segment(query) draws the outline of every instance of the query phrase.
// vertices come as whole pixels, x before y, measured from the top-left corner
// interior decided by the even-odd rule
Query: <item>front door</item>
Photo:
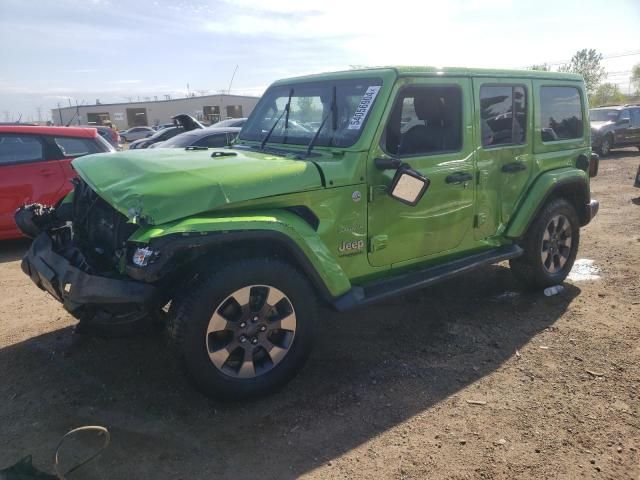
[[[380,145],[371,150],[367,171],[370,186],[368,216],[369,246],[369,263],[377,267],[402,262],[423,259],[432,255],[455,250],[469,234],[473,225],[474,170],[471,83],[469,79],[416,78],[407,80],[395,89],[394,101],[387,109]],[[416,206],[408,206],[387,195],[385,191],[390,184],[395,170],[380,171],[375,166],[376,157],[396,157],[430,180],[429,188]]]
[[[623,109],[618,118],[616,127],[614,133],[614,145],[618,146],[629,145],[633,145],[633,134],[631,113],[631,109]]]
[[[640,147],[640,108],[631,109],[631,123],[632,127],[631,129],[632,145]]]
[[[532,142],[530,137],[532,117],[530,105],[532,86],[530,80],[507,81],[503,79],[475,78],[473,84],[475,102],[476,122],[479,131],[477,158],[476,212],[474,238],[480,240],[493,236],[508,222],[525,190],[533,169]]]

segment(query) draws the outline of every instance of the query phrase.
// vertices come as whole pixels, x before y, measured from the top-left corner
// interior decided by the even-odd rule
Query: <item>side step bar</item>
[[[343,311],[377,302],[396,295],[410,292],[448,279],[486,265],[497,263],[502,261],[519,257],[523,254],[522,248],[516,245],[507,245],[446,263],[441,265],[431,266],[420,270],[403,273],[393,277],[380,280],[376,280],[361,286],[355,286],[347,293],[335,300],[334,306],[338,311]]]

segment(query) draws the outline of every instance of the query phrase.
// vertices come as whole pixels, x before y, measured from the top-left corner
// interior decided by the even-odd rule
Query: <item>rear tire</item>
[[[571,269],[575,260],[579,245],[580,226],[578,217],[573,206],[566,199],[558,198],[547,203],[529,228],[521,244],[525,253],[520,257],[509,262],[514,276],[528,288],[538,289],[560,284],[565,280]]]
[[[169,337],[182,360],[189,377],[200,391],[209,396],[224,400],[256,398],[272,392],[287,383],[303,365],[311,351],[314,337],[317,308],[315,293],[304,275],[284,261],[256,258],[226,263],[210,272],[199,275],[189,290],[177,295],[172,304],[172,313],[169,320]]]

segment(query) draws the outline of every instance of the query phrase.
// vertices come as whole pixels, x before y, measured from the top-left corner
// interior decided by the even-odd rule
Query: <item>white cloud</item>
[[[225,0],[229,8],[228,15],[221,16],[216,19],[203,21],[204,28],[213,32],[224,31],[251,37],[272,37],[291,40],[290,50],[280,52],[284,58],[296,51],[296,40],[322,41],[361,64],[436,64],[451,65],[451,57],[458,58],[474,46],[473,36],[482,39],[498,28],[498,20],[484,20],[481,26],[473,18],[485,8],[501,8],[506,14],[511,8],[511,0],[473,0],[461,2],[436,2],[397,0],[391,5],[362,1],[327,0],[310,7],[308,3],[295,0]],[[518,46],[509,41],[500,46],[505,53],[515,52]]]

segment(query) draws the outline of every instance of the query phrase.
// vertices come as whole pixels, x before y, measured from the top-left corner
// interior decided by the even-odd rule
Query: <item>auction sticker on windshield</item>
[[[377,95],[381,87],[379,86],[370,86],[364,94],[349,123],[348,130],[359,130],[361,127]]]

